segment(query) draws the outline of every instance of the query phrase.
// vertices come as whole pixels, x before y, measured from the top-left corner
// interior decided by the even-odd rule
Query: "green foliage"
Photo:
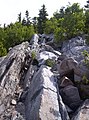
[[[36,52],[34,51],[33,50],[31,54],[32,60],[36,59]]]
[[[87,35],[86,39],[86,43],[89,44],[89,3],[86,5],[88,6],[86,10],[85,11],[85,26],[84,31]]]
[[[55,30],[55,35],[56,41],[60,41],[59,42],[64,40],[69,39],[78,35],[84,34],[83,33],[85,25],[85,17],[83,11],[83,9],[81,9],[78,3],[74,3],[73,5],[69,5],[65,10],[63,8],[62,13],[59,13],[59,20],[57,16],[58,25],[56,29]],[[57,15],[58,17],[58,12]]]
[[[1,49],[0,47],[0,52],[3,52],[1,53],[0,54],[1,56],[6,55],[6,49],[8,51],[9,48],[14,46],[24,41],[30,41],[30,40],[34,33],[34,27],[32,25],[28,26],[23,26],[21,22],[16,22],[16,23],[8,25],[7,27],[1,28],[0,29],[0,43]]]
[[[64,8],[66,7],[61,7],[60,11],[58,12],[59,11],[54,12],[53,16],[54,14],[54,16],[57,20],[64,17],[65,13],[65,12]]]
[[[86,85],[89,84],[89,79],[84,75],[82,79],[82,83]]]
[[[52,66],[56,63],[51,59],[47,59],[46,61],[46,65],[50,67],[54,67]]]
[[[28,10],[27,9],[25,13],[26,19],[26,25],[29,26],[31,24],[29,14]]]
[[[58,45],[59,45],[65,40],[67,40],[71,38],[82,34],[87,33],[87,43],[89,43],[89,0],[88,1],[86,6],[87,6],[85,11],[83,10],[84,9],[79,7],[81,6],[77,3],[67,5],[67,7],[61,7],[61,8],[58,12],[57,10],[49,20],[47,17],[48,15],[44,4],[41,9],[39,11],[38,17],[34,17],[33,19],[30,19],[28,10],[26,10],[25,15],[26,16],[22,19],[21,13],[18,14],[18,22],[11,24],[6,27],[4,23],[4,28],[0,28],[0,41],[2,44],[3,48],[6,48],[8,50],[9,47],[12,47],[24,41],[30,40],[32,36],[35,32],[36,33],[44,34],[42,33],[49,34],[53,33],[55,38],[55,40],[54,42]]]
[[[45,29],[44,30],[46,34],[49,34],[54,33],[54,32],[56,28],[58,23],[57,24],[57,19],[53,18],[51,18],[51,19],[46,21],[45,25]]]
[[[87,67],[89,68],[89,55],[88,51],[84,50],[82,53],[84,56],[84,61]]]
[[[3,32],[6,32],[7,35],[6,40],[6,47],[7,49],[12,46],[12,47],[24,41],[30,40],[33,34],[34,34],[34,30],[33,26],[28,26],[30,27],[24,26],[20,23],[16,22],[17,23],[13,24],[6,28],[7,29]]]
[[[6,47],[5,49],[2,42],[0,42],[0,57],[3,56],[5,56],[7,53]]]
[[[18,22],[22,23],[21,22],[21,11],[18,15]]]
[[[44,32],[46,22],[47,18],[48,15],[44,4],[43,5],[41,10],[40,8],[39,14],[37,28],[38,26],[38,33],[43,34]]]
[[[31,20],[34,20],[32,22],[34,29],[35,33],[37,33],[37,17],[35,17]]]
[[[84,50],[83,53],[84,57],[84,61],[87,66],[89,66],[89,55],[88,51]]]
[[[64,29],[61,27],[57,28],[56,28],[54,33],[55,41],[56,44],[59,44],[65,40],[66,40],[66,36],[65,29]]]
[[[82,53],[84,57],[84,62],[89,70],[89,55],[88,51],[84,50]],[[89,80],[86,76],[85,74],[82,79],[82,83],[86,85],[89,84]]]

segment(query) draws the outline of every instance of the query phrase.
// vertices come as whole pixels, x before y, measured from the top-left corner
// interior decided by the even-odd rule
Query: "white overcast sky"
[[[29,12],[29,16],[32,17],[37,16],[39,12],[39,9],[41,9],[41,7],[44,3],[47,9],[47,13],[48,11],[49,16],[52,16],[54,12],[58,10],[63,6],[69,5],[68,4],[69,1],[72,5],[72,3],[78,3],[76,2],[80,3],[81,6],[84,6],[85,5],[87,0],[0,0],[0,24],[4,24],[4,23],[8,24],[12,22],[15,22],[17,19],[19,13],[21,12],[23,17],[24,16],[26,15],[24,15],[26,10],[30,11]]]

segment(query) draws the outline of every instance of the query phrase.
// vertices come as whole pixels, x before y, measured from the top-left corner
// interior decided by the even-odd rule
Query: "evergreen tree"
[[[33,20],[32,23],[33,23],[34,31],[37,32],[37,17],[35,17],[31,20]]]
[[[24,25],[26,25],[26,21],[24,17],[23,19],[22,21],[22,25],[26,26]]]
[[[85,5],[85,9],[86,7],[85,12],[85,33],[89,33],[88,30],[89,32],[89,0],[87,1],[87,5]]]
[[[78,35],[79,35],[83,34],[85,25],[85,17],[83,11],[83,10],[78,3],[74,3],[73,5],[68,5],[66,9],[64,11],[64,16],[58,19],[57,20],[57,26],[54,32],[56,40],[58,40],[55,42],[59,43],[60,41],[69,39]]]
[[[26,17],[26,25],[29,26],[30,24],[30,19],[28,10],[27,9],[25,13]]]
[[[21,20],[21,11],[18,15],[18,21],[20,24]]]
[[[47,20],[47,16],[48,16],[44,3],[41,10],[39,10],[39,14],[37,15],[39,15],[38,20],[38,33],[43,34],[44,33],[45,25],[45,24]]]
[[[64,8],[66,7],[61,7],[60,11],[58,12],[56,12],[53,14],[56,19],[58,20],[59,18],[63,18],[65,13]]]
[[[85,5],[85,8],[89,8],[89,0],[87,1],[87,5]]]

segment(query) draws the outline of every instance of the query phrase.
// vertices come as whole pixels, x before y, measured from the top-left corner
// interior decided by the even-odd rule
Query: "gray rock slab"
[[[61,120],[61,115],[59,110],[58,99],[56,86],[56,82],[54,78],[53,74],[50,70],[50,68],[45,66],[41,66],[41,68],[39,70],[34,76],[30,85],[30,86],[29,90],[28,95],[25,102],[26,110],[26,119],[29,120],[39,120],[37,119],[46,120],[53,120],[58,119],[56,120]]]

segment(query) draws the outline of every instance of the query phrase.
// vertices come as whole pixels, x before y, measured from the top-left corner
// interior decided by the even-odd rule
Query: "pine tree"
[[[28,10],[27,9],[25,13],[26,17],[26,25],[29,26],[31,24],[29,14]]]
[[[18,15],[18,21],[20,24],[21,20],[21,11]]]
[[[24,17],[23,19],[22,21],[22,25],[26,26],[24,25],[26,25],[26,21]]]
[[[39,15],[38,20],[38,26],[37,24],[38,28],[38,33],[43,34],[44,33],[45,25],[45,24],[47,20],[47,16],[48,16],[44,3],[41,10],[39,10],[39,14],[37,15]]]
[[[63,18],[65,13],[63,12],[65,12],[64,9],[66,7],[61,7],[60,11],[58,13],[58,11],[53,14],[56,19],[59,20],[57,19]]]
[[[34,20],[32,21],[35,32],[37,32],[37,17],[35,17],[31,20]]]
[[[88,0],[86,5],[85,6],[86,10],[85,11],[85,33],[89,33],[89,0]]]
[[[85,5],[85,8],[89,8],[89,0],[87,1],[87,5]]]

